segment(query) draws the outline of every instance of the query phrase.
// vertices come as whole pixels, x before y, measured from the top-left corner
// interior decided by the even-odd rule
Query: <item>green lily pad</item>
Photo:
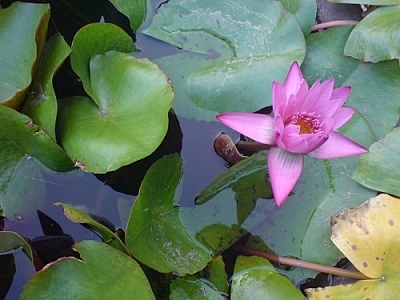
[[[10,175],[14,167],[26,154],[36,158],[47,167],[58,172],[68,171],[72,169],[72,161],[61,147],[55,143],[53,139],[36,125],[32,121],[29,117],[3,105],[0,105],[0,114],[2,121],[2,128],[0,132],[0,169],[3,179]]]
[[[40,56],[45,41],[50,13],[50,4],[38,4],[17,2],[4,9],[0,9],[0,102],[14,108],[18,107],[24,98],[31,81],[32,75],[36,69],[37,61]]]
[[[175,272],[181,275],[192,274],[204,268],[211,259],[211,251],[197,242],[193,235],[189,234],[179,215],[180,208],[174,204],[177,196],[177,191],[182,175],[182,163],[179,155],[175,154],[166,156],[154,163],[148,171],[141,185],[139,195],[135,201],[131,212],[126,232],[126,245],[136,259],[148,266],[162,273]]]
[[[117,235],[105,226],[101,224],[88,215],[76,208],[67,204],[56,202],[55,205],[57,206],[61,206],[67,218],[73,222],[83,224],[88,226],[100,235],[103,241],[107,244],[122,252],[127,255],[131,255],[123,243]]]
[[[225,265],[222,255],[217,255],[219,256],[214,257],[210,263],[208,264],[203,273],[203,274],[207,274],[206,279],[216,286],[217,287],[219,291],[227,293],[229,288],[228,282],[229,282],[228,276],[225,270]]]
[[[50,294],[53,299],[130,299],[134,298],[139,299],[155,299],[149,283],[139,264],[135,262],[132,258],[113,248],[103,243],[94,241],[83,241],[74,245],[74,247],[80,254],[81,260],[74,258],[66,258],[50,264],[43,270],[36,273],[25,286],[21,294],[20,299],[48,299]]]
[[[125,53],[110,51],[104,54],[95,55],[90,62],[90,83],[93,100],[85,96],[62,99],[59,103],[59,138],[64,148],[74,161],[85,171],[96,173],[104,173],[115,170],[149,155],[159,146],[168,129],[168,112],[172,104],[174,95],[171,85],[165,75],[156,65],[145,59],[137,59]]]
[[[392,38],[400,35],[400,26],[398,26],[398,21],[400,18],[400,6],[391,6],[387,7],[380,7],[369,14],[354,28],[349,37],[344,50],[345,55],[353,57],[366,62],[377,62],[385,60],[400,59],[400,39]]]
[[[400,128],[395,128],[383,138],[372,145],[371,146],[368,153],[362,156],[352,177],[356,181],[365,186],[372,189],[400,196],[400,189],[399,185],[400,175],[400,171],[396,163],[399,157],[398,146],[400,142]]]
[[[117,9],[119,11],[128,17],[130,21],[130,26],[133,30],[137,30],[145,19],[147,10],[147,1],[145,0],[123,1],[117,0],[110,0],[110,1]]]
[[[239,256],[236,261],[234,273],[232,277],[231,294],[231,300],[260,299],[305,299],[301,292],[292,284],[288,278],[276,272],[268,260],[258,257],[249,257]]]
[[[221,295],[211,283],[204,279],[200,279],[193,276],[187,276],[189,277],[178,278],[174,280],[171,284],[170,289],[171,291],[169,297],[170,300],[190,299],[197,300],[222,300],[227,299]]]
[[[48,40],[44,48],[37,71],[35,74],[30,91],[27,96],[21,111],[25,114],[32,118],[33,122],[39,126],[43,130],[56,141],[55,132],[55,128],[57,112],[57,100],[52,83],[53,77],[55,73],[70,53],[70,48],[61,35],[57,34]]]
[[[91,77],[90,64],[91,59],[97,54],[102,54],[112,50],[127,53],[137,51],[131,37],[124,32],[121,28],[113,24],[107,23],[92,23],[83,27],[76,33],[71,46],[71,57],[70,55],[72,69],[77,73],[81,80],[86,93],[93,98],[90,77]]]
[[[199,2],[176,0],[162,5],[149,28],[145,29],[145,33],[193,53],[183,53],[157,60],[170,76],[177,92],[177,97],[174,107],[177,114],[185,117],[209,121],[214,120],[217,113],[227,111],[254,111],[270,104],[271,83],[275,80],[283,79],[291,63],[295,60],[302,61],[305,47],[304,36],[295,16],[284,8],[279,1],[266,1],[262,2],[252,1],[235,1],[226,3],[211,1]],[[305,13],[309,16],[314,14],[306,8]]]
[[[370,199],[362,205],[354,209],[350,209],[332,218],[332,234],[331,238],[334,243],[358,270],[372,279],[361,280],[351,284],[323,288],[311,289],[306,290],[310,299],[325,299],[329,298],[334,299],[346,298],[351,300],[356,299],[395,299],[400,292],[400,278],[398,274],[399,256],[398,256],[400,241],[399,227],[400,221],[399,213],[400,207],[400,199],[384,194],[378,196]]]

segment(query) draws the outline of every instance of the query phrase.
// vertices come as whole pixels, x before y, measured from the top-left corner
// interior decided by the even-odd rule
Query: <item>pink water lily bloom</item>
[[[218,120],[235,130],[263,144],[271,145],[268,156],[268,165],[271,183],[276,203],[279,207],[284,202],[296,183],[303,169],[304,161],[304,155],[322,159],[346,157],[363,154],[367,152],[365,148],[337,132],[337,129],[347,122],[355,112],[353,108],[342,107],[350,92],[350,86],[345,86],[334,89],[334,82],[332,78],[322,83],[317,80],[310,89],[302,74],[298,63],[294,61],[283,84],[276,82],[272,83],[272,98],[273,116],[253,113],[224,113],[217,116]]]

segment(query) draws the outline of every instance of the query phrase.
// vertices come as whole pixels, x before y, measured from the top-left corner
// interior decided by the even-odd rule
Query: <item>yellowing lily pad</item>
[[[400,277],[398,274],[398,268],[400,264],[400,199],[384,194],[382,194],[374,198],[371,198],[358,208],[347,210],[339,215],[332,218],[332,231],[331,240],[352,263],[361,272],[372,279],[359,281],[353,284],[307,290],[309,299],[396,299],[400,292]]]

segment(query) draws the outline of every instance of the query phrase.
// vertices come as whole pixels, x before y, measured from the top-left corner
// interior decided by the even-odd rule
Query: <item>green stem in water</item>
[[[243,254],[250,255],[254,255],[258,256],[263,257],[273,262],[301,268],[333,275],[362,280],[373,279],[368,277],[360,272],[355,270],[350,270],[333,267],[300,260],[286,257],[279,256],[275,254],[261,251],[249,248],[242,246],[235,246],[235,249],[239,252]]]

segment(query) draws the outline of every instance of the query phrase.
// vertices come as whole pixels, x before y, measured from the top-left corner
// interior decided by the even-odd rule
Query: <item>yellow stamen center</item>
[[[299,126],[300,130],[300,134],[314,134],[321,131],[323,123],[319,121],[319,115],[317,116],[314,112],[310,113],[302,112],[298,112],[287,120],[286,125],[290,124],[294,125]]]

